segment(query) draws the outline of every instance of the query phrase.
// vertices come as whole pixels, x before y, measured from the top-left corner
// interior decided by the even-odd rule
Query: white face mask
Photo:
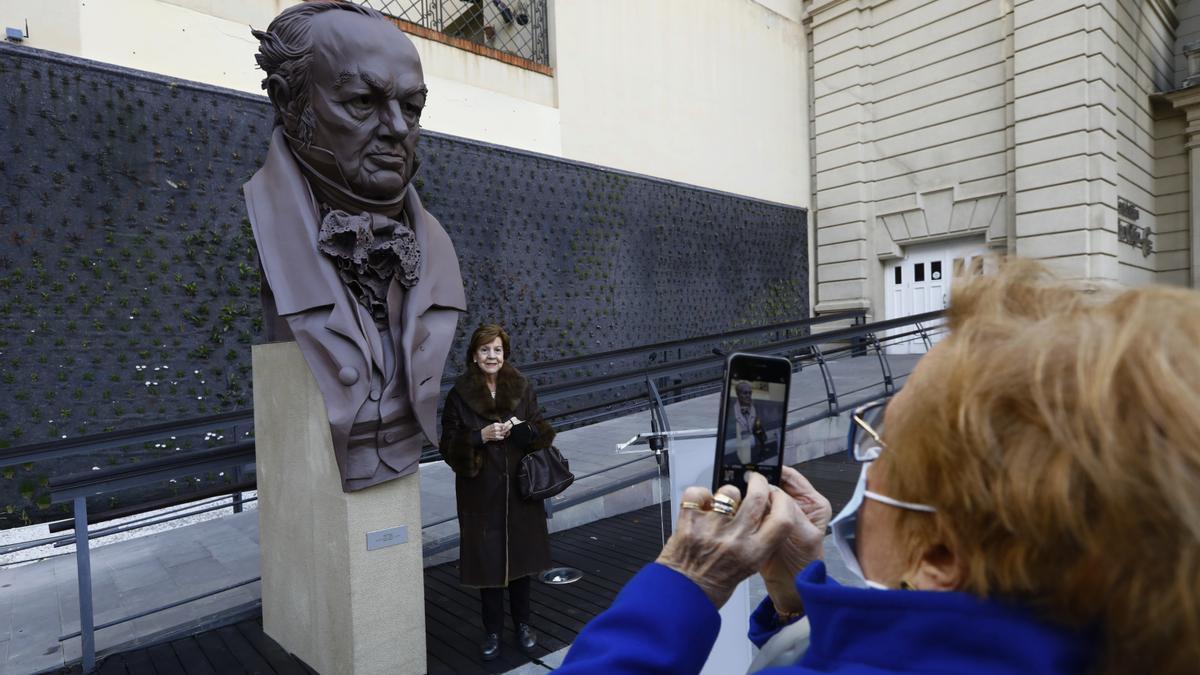
[[[864,463],[854,492],[851,498],[842,510],[830,523],[834,542],[847,568],[870,588],[886,590],[886,586],[877,582],[866,579],[856,553],[857,526],[859,513],[864,497],[899,508],[930,513],[936,512],[936,508],[926,505],[900,501],[871,491],[866,489],[869,463]]]

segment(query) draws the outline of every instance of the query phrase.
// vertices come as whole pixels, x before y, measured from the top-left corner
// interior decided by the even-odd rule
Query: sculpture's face
[[[311,165],[337,183],[344,183],[358,196],[379,200],[395,198],[413,172],[420,114],[425,104],[425,88],[419,56],[410,40],[389,22],[344,11],[327,11],[312,18],[313,52],[310,75],[310,101],[315,121],[311,148],[294,148]]]
[[[736,395],[738,402],[741,407],[746,408],[750,406],[752,402],[752,388],[748,385],[738,385],[736,388]]]

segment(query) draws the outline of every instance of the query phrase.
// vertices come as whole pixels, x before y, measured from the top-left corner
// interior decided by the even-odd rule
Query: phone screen
[[[728,360],[722,396],[721,418],[718,426],[717,455],[714,470],[714,490],[722,484],[733,484],[745,493],[744,473],[749,469],[762,474],[773,484],[778,484],[782,461],[791,365],[787,359],[734,353]]]

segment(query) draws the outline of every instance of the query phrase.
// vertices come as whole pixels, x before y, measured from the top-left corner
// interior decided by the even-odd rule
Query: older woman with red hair
[[[507,587],[518,645],[527,652],[536,646],[537,637],[530,623],[531,577],[551,566],[545,512],[541,500],[522,499],[516,482],[522,456],[551,444],[556,432],[544,421],[532,384],[507,360],[511,346],[507,331],[495,324],[484,324],[475,331],[469,343],[465,369],[448,394],[443,410],[440,452],[456,475],[455,487],[460,531],[460,583],[480,590],[485,637],[480,648],[482,658],[488,662],[499,655],[503,622],[503,593]]]
[[[738,582],[758,570],[770,595],[752,616],[750,638],[760,645],[803,615],[810,621],[811,641],[799,661],[777,672],[1195,673],[1200,663],[1200,297],[1195,291],[1154,287],[1119,292],[1087,292],[1048,280],[1033,264],[1017,262],[956,288],[949,314],[949,335],[921,360],[901,392],[888,402],[855,412],[849,446],[852,457],[864,463],[855,496],[833,523],[833,537],[849,568],[869,587],[845,588],[827,577],[821,557],[829,504],[796,472],[787,468],[779,489],[752,475],[744,500],[735,487],[723,486],[716,497],[703,488],[688,488],[675,532],[657,561],[635,576],[613,604],[581,633],[559,672],[696,672],[704,662],[720,625],[716,612]],[[712,509],[713,500],[740,503],[735,509]]]

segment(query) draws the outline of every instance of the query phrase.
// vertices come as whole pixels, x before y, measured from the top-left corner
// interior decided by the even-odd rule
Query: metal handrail
[[[88,530],[87,497],[214,468],[219,468],[253,460],[254,443],[252,439],[216,449],[127,466],[122,466],[106,471],[72,475],[51,482],[51,503],[72,500],[75,524],[74,539],[79,598],[80,631],[76,634],[81,638],[81,662],[83,673],[91,672],[95,666],[95,632],[90,555],[90,534]],[[127,617],[102,626],[125,622],[138,617]],[[170,606],[153,609],[141,615],[164,610]]]
[[[61,439],[19,446],[0,451],[0,466],[47,460],[138,443],[159,440],[169,435],[182,436],[200,433],[216,428],[236,427],[247,422],[253,424],[253,409],[244,409],[214,415],[156,424],[123,430],[86,435],[65,440]]]
[[[169,518],[166,513],[135,518],[118,526],[89,531],[89,539],[119,533],[106,531],[119,527],[125,532],[150,525],[188,517],[208,511],[229,508],[232,504],[217,504],[217,503],[233,497],[233,492],[216,497],[208,498],[189,503],[169,511]],[[44,546],[61,546],[60,542],[70,542],[74,540],[74,533],[68,533],[0,547],[0,556]],[[64,526],[57,531],[64,529],[73,529],[73,522],[63,521]],[[192,509],[209,506],[216,504],[215,508],[198,511]],[[90,525],[104,521],[90,521]],[[244,501],[254,501],[256,498],[249,498]]]
[[[740,329],[697,337],[672,340],[647,345],[549,361],[522,368],[522,373],[526,375],[537,375],[547,370],[582,367],[589,363],[630,357],[638,354],[679,348],[686,346],[716,343],[756,334],[803,329],[826,323],[853,320],[865,316],[865,309],[847,311],[799,320],[749,328]]]
[[[213,449],[128,465],[123,465],[104,471],[79,473],[51,480],[50,485],[51,503],[57,503],[119,490],[192,474],[201,471],[252,462],[254,458],[255,443],[253,438]]]
[[[720,357],[705,356],[668,363],[652,369],[629,370],[607,375],[601,385],[599,378],[589,378],[587,388],[574,387],[568,382],[539,388],[539,399],[543,404],[561,401],[596,391],[634,385],[646,377],[660,377],[690,373],[708,369],[713,371],[713,375],[680,383],[674,388],[685,391],[663,397],[668,404],[718,391],[721,377],[717,371],[721,364]],[[814,352],[795,353],[828,342],[840,342],[871,334],[871,330],[883,330],[939,318],[941,312],[931,312],[910,317],[854,326],[845,329],[764,345],[743,351],[774,353],[787,355],[795,364],[814,356]],[[645,411],[652,407],[642,394],[636,393],[583,406],[576,406],[545,416],[559,430],[569,429],[586,424]],[[826,358],[860,352],[862,345],[851,344],[821,352]],[[877,339],[882,346],[907,341],[900,338],[921,334],[921,331],[910,331]],[[437,451],[431,446],[426,449],[422,461],[438,459]],[[594,414],[580,415],[590,411],[599,411]]]
[[[642,455],[633,459],[600,469],[590,473],[576,476],[573,483],[575,484],[592,477],[606,473],[644,460],[652,455]],[[454,515],[426,524],[422,524],[422,530],[428,529],[454,521],[458,519],[458,515]]]
[[[179,456],[119,467],[101,472],[85,472],[57,479],[51,483],[53,502],[68,501],[81,493],[87,496],[109,492],[194,473],[209,468],[217,468],[253,461],[254,440],[250,439],[225,446]],[[923,322],[941,316],[938,311],[915,316],[847,328],[798,339],[800,343],[819,342],[871,333],[866,329],[877,330]],[[644,395],[636,395],[614,402],[607,402],[566,411],[547,418],[554,419],[577,415],[582,410],[606,408],[603,413],[591,417],[621,416],[654,408]],[[718,362],[720,357],[706,356],[700,358],[666,364],[650,370],[651,374],[671,374]],[[232,423],[248,418],[253,412],[241,411],[191,420],[189,426],[193,428],[210,428],[213,423]],[[688,383],[684,386],[695,390],[690,394],[663,398],[668,403],[674,403],[696,395],[709,394],[710,385],[720,381],[720,376]],[[179,427],[170,428],[165,424],[138,430],[99,435],[111,438],[117,434],[125,439],[166,430],[178,431]],[[917,330],[879,339],[878,343],[888,343],[907,336],[918,335],[927,340],[928,328],[923,327]],[[750,351],[764,351],[797,346],[797,339],[755,348]],[[774,330],[783,330],[811,324],[807,320],[765,327]],[[794,363],[811,358],[822,360],[819,352],[814,350],[792,358]],[[825,352],[826,356],[855,350],[854,344]],[[621,464],[579,477],[584,479],[625,465]],[[616,378],[632,377],[630,373],[619,373],[604,379],[609,384]],[[39,545],[58,544],[63,538],[52,537]],[[830,410],[839,412],[855,406],[834,405]],[[649,376],[646,369],[636,375],[643,381]],[[252,484],[242,484],[242,489],[252,489]],[[14,552],[23,548],[10,550],[6,547],[3,552]],[[434,526],[450,520],[444,520],[426,526]],[[752,333],[751,328],[737,333]],[[199,506],[194,504],[182,510]]]
[[[256,480],[240,480],[235,469],[235,478],[239,481],[232,484],[228,483],[194,491],[178,492],[171,497],[140,502],[89,514],[89,526],[112,520],[132,518],[150,513],[175,512],[171,510],[184,510],[234,497],[232,505],[235,513],[239,512],[237,499],[239,494],[256,490]],[[55,533],[73,529],[73,520],[61,520],[49,524],[49,533]]]
[[[205,593],[199,594],[175,601],[166,605],[147,610],[128,616],[112,620],[93,627],[93,631],[99,630],[117,625],[198,600],[254,583],[261,580],[261,576],[234,583]],[[57,640],[61,642],[76,637],[81,637],[82,630],[60,636]],[[86,667],[84,673],[89,672]]]
[[[168,436],[187,436],[215,429],[233,427],[235,431],[241,425],[253,423],[253,409],[241,409],[224,413],[161,423],[123,430],[93,434],[67,439],[58,439],[20,446],[0,451],[0,466],[42,461],[115,448],[137,443],[156,441]],[[827,323],[859,319],[865,315],[865,310],[851,310],[801,320],[733,330],[727,332],[618,349],[594,354],[547,361],[522,367],[522,372],[528,376],[543,376],[550,372],[564,370],[691,345],[698,345],[736,339],[750,335],[804,329]],[[448,389],[457,378],[453,375],[445,375],[442,380],[442,390]],[[645,372],[632,369],[630,373]]]
[[[646,377],[655,378],[670,375],[679,375],[719,366],[723,361],[723,357],[716,355],[705,355],[640,369],[624,371],[591,378],[582,386],[574,382],[566,382],[539,388],[539,400],[543,403],[610,388],[641,383]],[[868,335],[878,331],[909,325],[917,321],[925,321],[939,317],[941,312],[930,312],[903,319],[896,319],[833,330],[829,332],[782,340],[740,350],[746,352],[767,354],[794,351],[830,342],[834,342]]]
[[[209,512],[227,509],[231,506],[227,504],[218,504],[186,513],[178,513],[144,520],[144,522],[126,524],[89,531],[87,536],[88,540],[109,536],[168,522]],[[62,547],[70,544],[66,541],[53,543],[55,547]],[[243,503],[249,503],[257,501],[257,497],[244,498]],[[63,538],[74,539],[73,534]]]

